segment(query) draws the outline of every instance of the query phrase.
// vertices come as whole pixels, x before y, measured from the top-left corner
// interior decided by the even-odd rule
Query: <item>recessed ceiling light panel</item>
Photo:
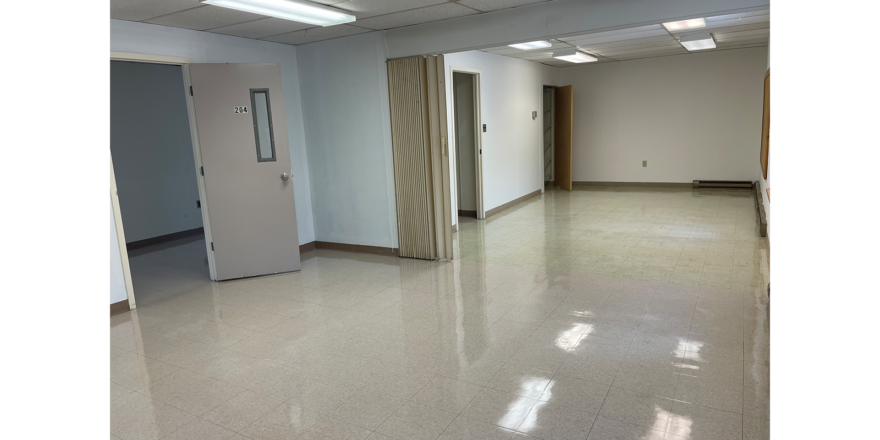
[[[705,20],[702,18],[693,19],[664,23],[662,24],[667,30],[672,31],[677,31],[689,29],[701,28],[706,26]]]
[[[717,47],[711,35],[711,34],[700,34],[681,37],[680,42],[687,50],[692,51],[711,49]]]
[[[543,48],[548,48],[552,46],[550,42],[539,40],[540,41],[535,41],[523,43],[508,45],[511,47],[523,50],[531,50]]]
[[[558,51],[553,53],[553,58],[569,62],[576,63],[594,62],[597,61],[597,58],[582,52],[578,51],[575,49],[568,50]]]
[[[342,11],[317,4],[287,0],[203,0],[202,3],[217,6],[268,16],[320,26],[329,26],[352,22],[356,20],[355,16],[347,14]]]

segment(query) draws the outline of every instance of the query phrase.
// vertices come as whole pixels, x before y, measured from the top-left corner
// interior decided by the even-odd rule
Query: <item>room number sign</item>
[[[237,114],[244,114],[248,113],[248,109],[247,106],[235,106],[234,109],[234,113]]]

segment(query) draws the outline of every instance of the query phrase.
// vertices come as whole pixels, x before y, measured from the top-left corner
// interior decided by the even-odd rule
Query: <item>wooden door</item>
[[[768,172],[769,166],[768,162],[769,158],[769,137],[770,115],[770,72],[768,68],[765,76],[764,83],[763,119],[762,128],[761,150],[760,157],[764,180],[768,179]]]
[[[572,149],[573,115],[573,86],[569,85],[555,88],[554,105],[554,180],[556,185],[565,190],[572,190]]]

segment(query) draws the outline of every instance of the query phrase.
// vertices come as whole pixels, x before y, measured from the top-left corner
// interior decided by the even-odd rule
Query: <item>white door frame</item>
[[[211,280],[216,280],[214,255],[210,247],[212,239],[208,210],[208,201],[203,180],[200,171],[202,165],[200,144],[196,124],[193,99],[189,92],[191,85],[189,66],[194,61],[190,58],[146,54],[119,52],[111,52],[110,61],[124,61],[157,64],[179,65],[182,69],[184,88],[183,92],[186,98],[187,110],[194,157],[195,168],[201,205],[201,212],[205,234],[206,252],[208,257],[210,276]],[[129,262],[122,224],[121,212],[119,206],[115,176],[112,166],[112,151],[111,154],[111,197],[113,209],[113,214],[117,227],[117,237],[121,255],[126,287],[130,308],[135,309],[135,301],[131,278]]]
[[[475,116],[475,154],[476,188],[477,218],[481,220],[486,219],[483,196],[484,195],[483,182],[483,157],[481,153],[482,145],[481,99],[480,84],[481,71],[476,69],[454,66],[450,66],[449,82],[451,93],[452,124],[454,129],[451,138],[454,147],[450,149],[453,165],[449,168],[455,172],[449,179],[455,183],[452,189],[453,194],[458,194],[458,174],[457,161],[454,156],[456,153],[457,128],[455,122],[454,77],[454,72],[473,74],[475,78],[474,96]],[[456,205],[455,211],[457,216],[458,209]],[[456,199],[457,204],[461,202]]]

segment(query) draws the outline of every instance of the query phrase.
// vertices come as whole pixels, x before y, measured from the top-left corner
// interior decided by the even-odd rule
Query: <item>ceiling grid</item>
[[[198,0],[111,0],[111,18],[183,28],[294,45],[443,20],[545,2],[550,0],[311,0],[315,2],[343,10],[358,18],[355,22],[327,27],[323,27],[207,5]],[[507,46],[484,48],[484,52],[523,59],[558,67],[573,66],[574,64],[552,58],[553,51],[575,48],[596,57],[599,63],[689,53],[677,40],[684,36],[711,32],[717,46],[714,50],[766,46],[769,39],[769,10],[704,18],[707,24],[704,28],[669,31],[660,24],[548,39],[552,46],[548,48],[524,51]]]

